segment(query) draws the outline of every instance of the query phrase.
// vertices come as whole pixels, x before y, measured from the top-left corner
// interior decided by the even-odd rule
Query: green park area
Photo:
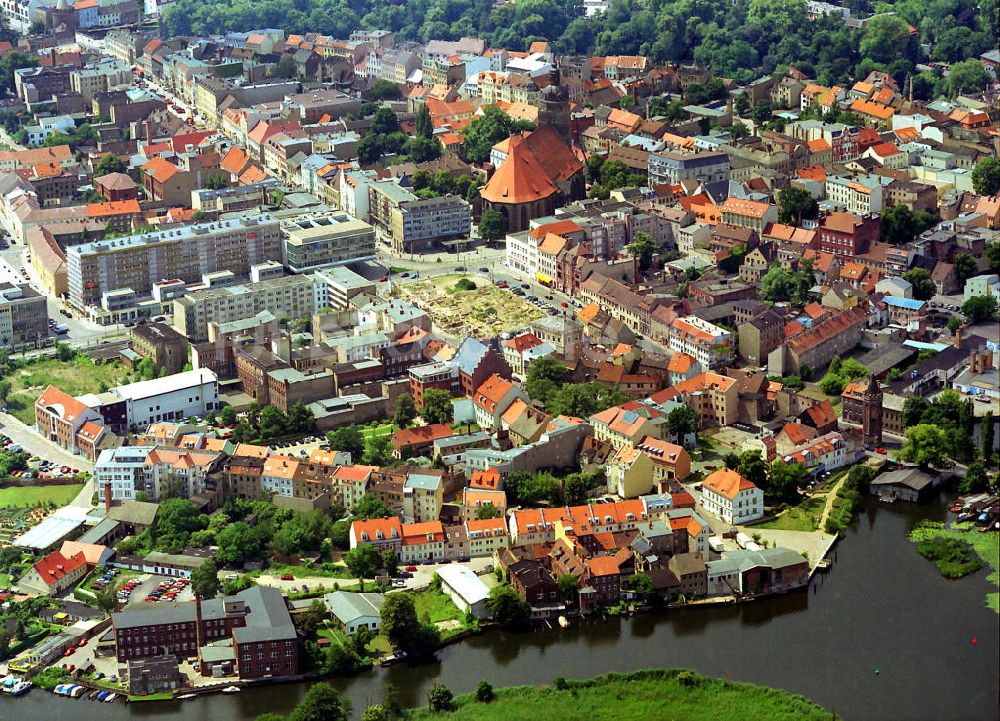
[[[502,721],[526,717],[527,708],[533,721],[559,721],[581,718],[584,708],[587,721],[664,721],[675,719],[690,721],[716,721],[720,719],[738,719],[742,721],[829,721],[836,716],[800,696],[774,689],[754,685],[704,677],[687,670],[648,670],[624,674],[610,674],[586,681],[558,681],[552,686],[530,687],[526,686],[497,689],[492,700],[478,700],[477,695],[489,697],[488,693],[471,694],[454,698],[454,710],[433,712],[426,708],[417,710],[411,718],[456,721]]]
[[[0,508],[20,508],[31,507],[50,503],[56,506],[64,506],[73,500],[82,488],[83,484],[28,486],[0,488]]]
[[[54,357],[47,357],[25,363],[19,361],[15,367],[7,369],[4,379],[10,386],[6,401],[9,412],[23,422],[29,424],[34,424],[34,404],[37,398],[47,386],[53,385],[72,396],[88,393],[102,392],[125,381],[130,369],[119,363],[96,364],[80,352],[64,360]]]
[[[826,503],[825,497],[809,497],[799,504],[788,509],[774,518],[759,524],[755,524],[753,528],[760,528],[778,530],[813,532],[819,529],[819,521]]]
[[[996,588],[1000,588],[1000,537],[995,533],[981,533],[973,524],[967,523],[946,526],[942,523],[924,520],[910,534],[910,540],[916,543],[918,552],[935,563],[945,578],[957,579],[976,572],[985,565],[992,569],[986,580]],[[987,605],[1000,615],[1000,590],[987,593]]]

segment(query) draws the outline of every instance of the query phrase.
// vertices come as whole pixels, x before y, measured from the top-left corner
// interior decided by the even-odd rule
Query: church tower
[[[862,408],[862,433],[865,444],[879,446],[882,442],[883,418],[883,394],[875,377],[870,376],[862,394],[861,404]]]
[[[538,115],[538,125],[551,125],[559,134],[569,147],[572,147],[572,142],[570,129],[571,121],[570,106],[567,88],[562,84],[560,72],[557,68],[553,71],[550,84],[541,91],[541,97]]]

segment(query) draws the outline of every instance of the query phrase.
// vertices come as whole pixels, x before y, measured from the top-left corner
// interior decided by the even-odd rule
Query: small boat
[[[100,691],[96,697],[99,703],[103,701],[110,695],[110,691]]]
[[[78,699],[83,695],[86,690],[86,688],[82,686],[75,686],[69,694],[71,698]]]
[[[17,682],[11,689],[9,693],[11,696],[16,697],[20,696],[28,692],[33,686],[33,682],[23,680]]]
[[[101,692],[100,690],[95,690],[88,696],[89,700],[93,700],[97,698]]]
[[[104,700],[104,702],[112,702],[117,698],[118,694],[114,692],[111,692]]]
[[[963,505],[959,503],[954,503],[949,509],[949,511],[953,513],[957,513],[961,511],[962,510],[964,506]]]
[[[178,701],[179,700],[185,700],[189,699],[196,698],[196,694],[191,693],[187,693],[176,697]]]
[[[242,692],[240,688],[236,686],[229,686],[223,689],[222,688],[222,693],[229,694],[233,694]]]
[[[561,628],[568,628],[570,624],[568,620],[565,616],[560,615],[558,618],[558,623]]]
[[[0,685],[0,689],[5,693],[9,693],[18,681],[17,677],[10,675],[5,677]]]

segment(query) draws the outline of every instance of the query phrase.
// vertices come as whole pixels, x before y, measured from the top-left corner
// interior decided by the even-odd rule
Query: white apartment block
[[[732,359],[733,341],[732,334],[727,330],[695,316],[687,316],[673,321],[668,332],[668,347],[675,352],[685,353],[695,358],[705,369],[721,367]]]

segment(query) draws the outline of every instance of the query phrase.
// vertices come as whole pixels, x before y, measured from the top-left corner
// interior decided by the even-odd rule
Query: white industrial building
[[[450,565],[439,568],[438,573],[441,580],[441,590],[448,595],[458,608],[465,612],[470,613],[477,618],[487,618],[491,615],[486,606],[486,602],[489,597],[489,589],[483,581],[468,567],[460,565]]]
[[[202,368],[117,387],[113,391],[126,401],[128,424],[143,427],[156,422],[182,420],[195,416],[203,416],[219,407],[219,395],[217,375],[209,369]]]

